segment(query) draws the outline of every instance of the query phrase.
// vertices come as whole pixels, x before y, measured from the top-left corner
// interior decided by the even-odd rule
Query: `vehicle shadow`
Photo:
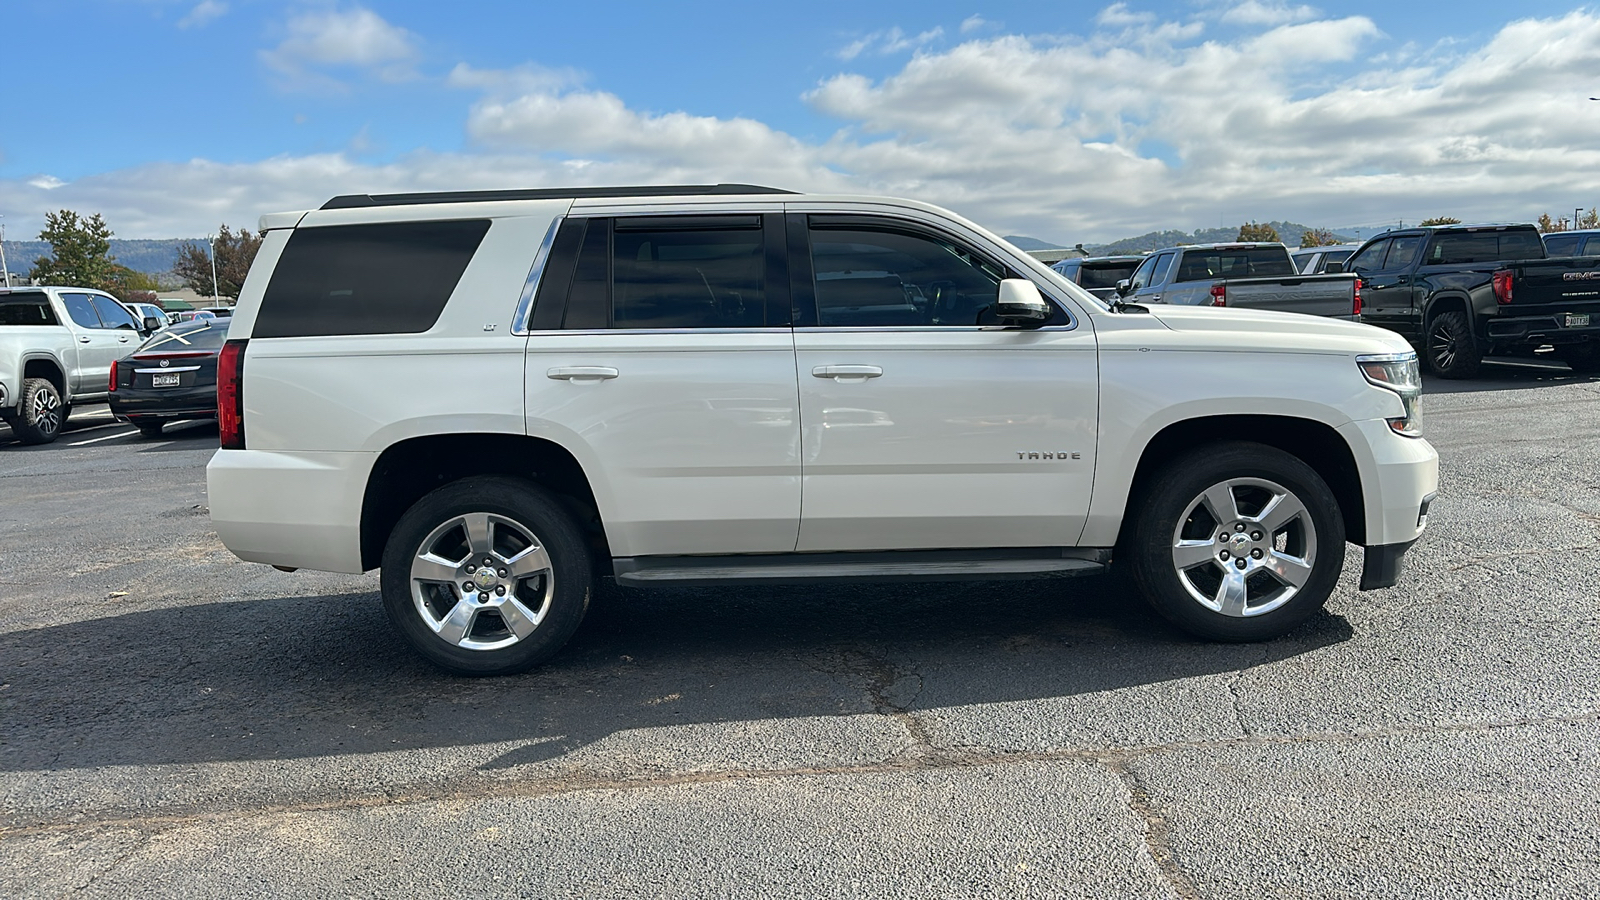
[[[1600,381],[1596,376],[1576,373],[1562,363],[1534,360],[1486,359],[1476,376],[1468,379],[1446,379],[1427,374],[1423,375],[1423,394],[1475,393],[1510,390],[1522,390],[1563,385],[1588,383]]]
[[[148,439],[133,439],[133,443],[140,453],[154,453],[176,451],[191,451],[199,449],[199,445],[209,444],[220,446],[220,435],[216,419],[206,420],[181,420],[167,424],[159,437]]]
[[[7,733],[0,741],[0,770],[17,771],[114,765],[281,759],[505,742],[529,742],[490,764],[495,768],[555,758],[624,730],[691,724],[910,711],[1078,695],[1229,672],[1306,653],[1350,639],[1352,629],[1341,616],[1323,613],[1285,639],[1258,645],[1207,644],[1187,639],[1152,616],[1119,576],[1102,576],[1068,581],[633,592],[605,586],[579,633],[555,660],[526,676],[473,680],[444,675],[401,646],[373,593],[214,603],[146,611],[0,635],[0,706]]]

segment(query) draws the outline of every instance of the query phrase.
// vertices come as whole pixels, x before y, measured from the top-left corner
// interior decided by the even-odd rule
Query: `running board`
[[[1112,552],[1107,548],[1032,548],[1021,550],[911,551],[856,553],[805,553],[708,557],[685,556],[617,558],[612,561],[617,584],[636,588],[742,584],[780,584],[810,582],[848,583],[1059,578],[1096,574],[1107,570]]]

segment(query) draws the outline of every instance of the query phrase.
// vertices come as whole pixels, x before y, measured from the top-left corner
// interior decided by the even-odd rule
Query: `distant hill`
[[[1027,236],[1015,235],[1008,235],[1003,238],[1019,249],[1026,251],[1057,249],[1062,249],[1060,245],[1051,243]]]
[[[1230,242],[1237,238],[1239,226],[1229,226],[1221,228],[1199,229],[1193,232],[1170,230],[1153,232],[1100,245],[1090,245],[1084,248],[1094,255],[1113,255],[1142,253],[1183,244]],[[1285,221],[1265,222],[1276,230],[1282,242],[1291,248],[1298,247],[1305,232],[1313,227]],[[1354,237],[1336,233],[1334,237],[1341,242],[1352,242]]]
[[[183,244],[192,242],[204,245],[204,239],[172,239],[134,240],[112,239],[110,243],[110,254],[120,263],[134,270],[154,275],[170,272],[178,256],[179,249]],[[50,245],[42,241],[7,241],[3,243],[7,265],[12,271],[26,273],[38,258],[50,255]]]

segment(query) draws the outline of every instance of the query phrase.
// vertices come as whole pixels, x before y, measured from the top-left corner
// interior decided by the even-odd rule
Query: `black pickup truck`
[[[1600,347],[1600,257],[1546,258],[1544,245],[1534,225],[1456,226],[1393,230],[1370,239],[1346,262],[1345,269],[1359,274],[1363,284],[1360,320],[1404,334],[1419,350],[1424,364],[1440,377],[1463,378],[1474,375],[1485,355],[1532,357],[1541,347],[1552,347],[1551,355],[1580,372],[1596,371]]]

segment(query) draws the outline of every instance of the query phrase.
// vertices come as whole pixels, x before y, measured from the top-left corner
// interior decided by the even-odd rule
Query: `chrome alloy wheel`
[[[525,526],[508,517],[480,511],[451,518],[430,532],[415,552],[410,569],[411,601],[425,624],[445,643],[468,650],[499,650],[528,637],[541,625],[550,609],[554,588],[552,562],[540,539]]]
[[[1172,558],[1179,580],[1189,595],[1208,610],[1232,617],[1248,617],[1266,614],[1288,603],[1308,581],[1315,565],[1317,546],[1316,529],[1306,505],[1289,490],[1274,482],[1258,478],[1234,478],[1211,486],[1189,504],[1173,533]]]
[[[46,435],[54,435],[61,427],[61,405],[59,399],[53,391],[39,390],[34,393],[32,404],[33,423],[39,432]]]

